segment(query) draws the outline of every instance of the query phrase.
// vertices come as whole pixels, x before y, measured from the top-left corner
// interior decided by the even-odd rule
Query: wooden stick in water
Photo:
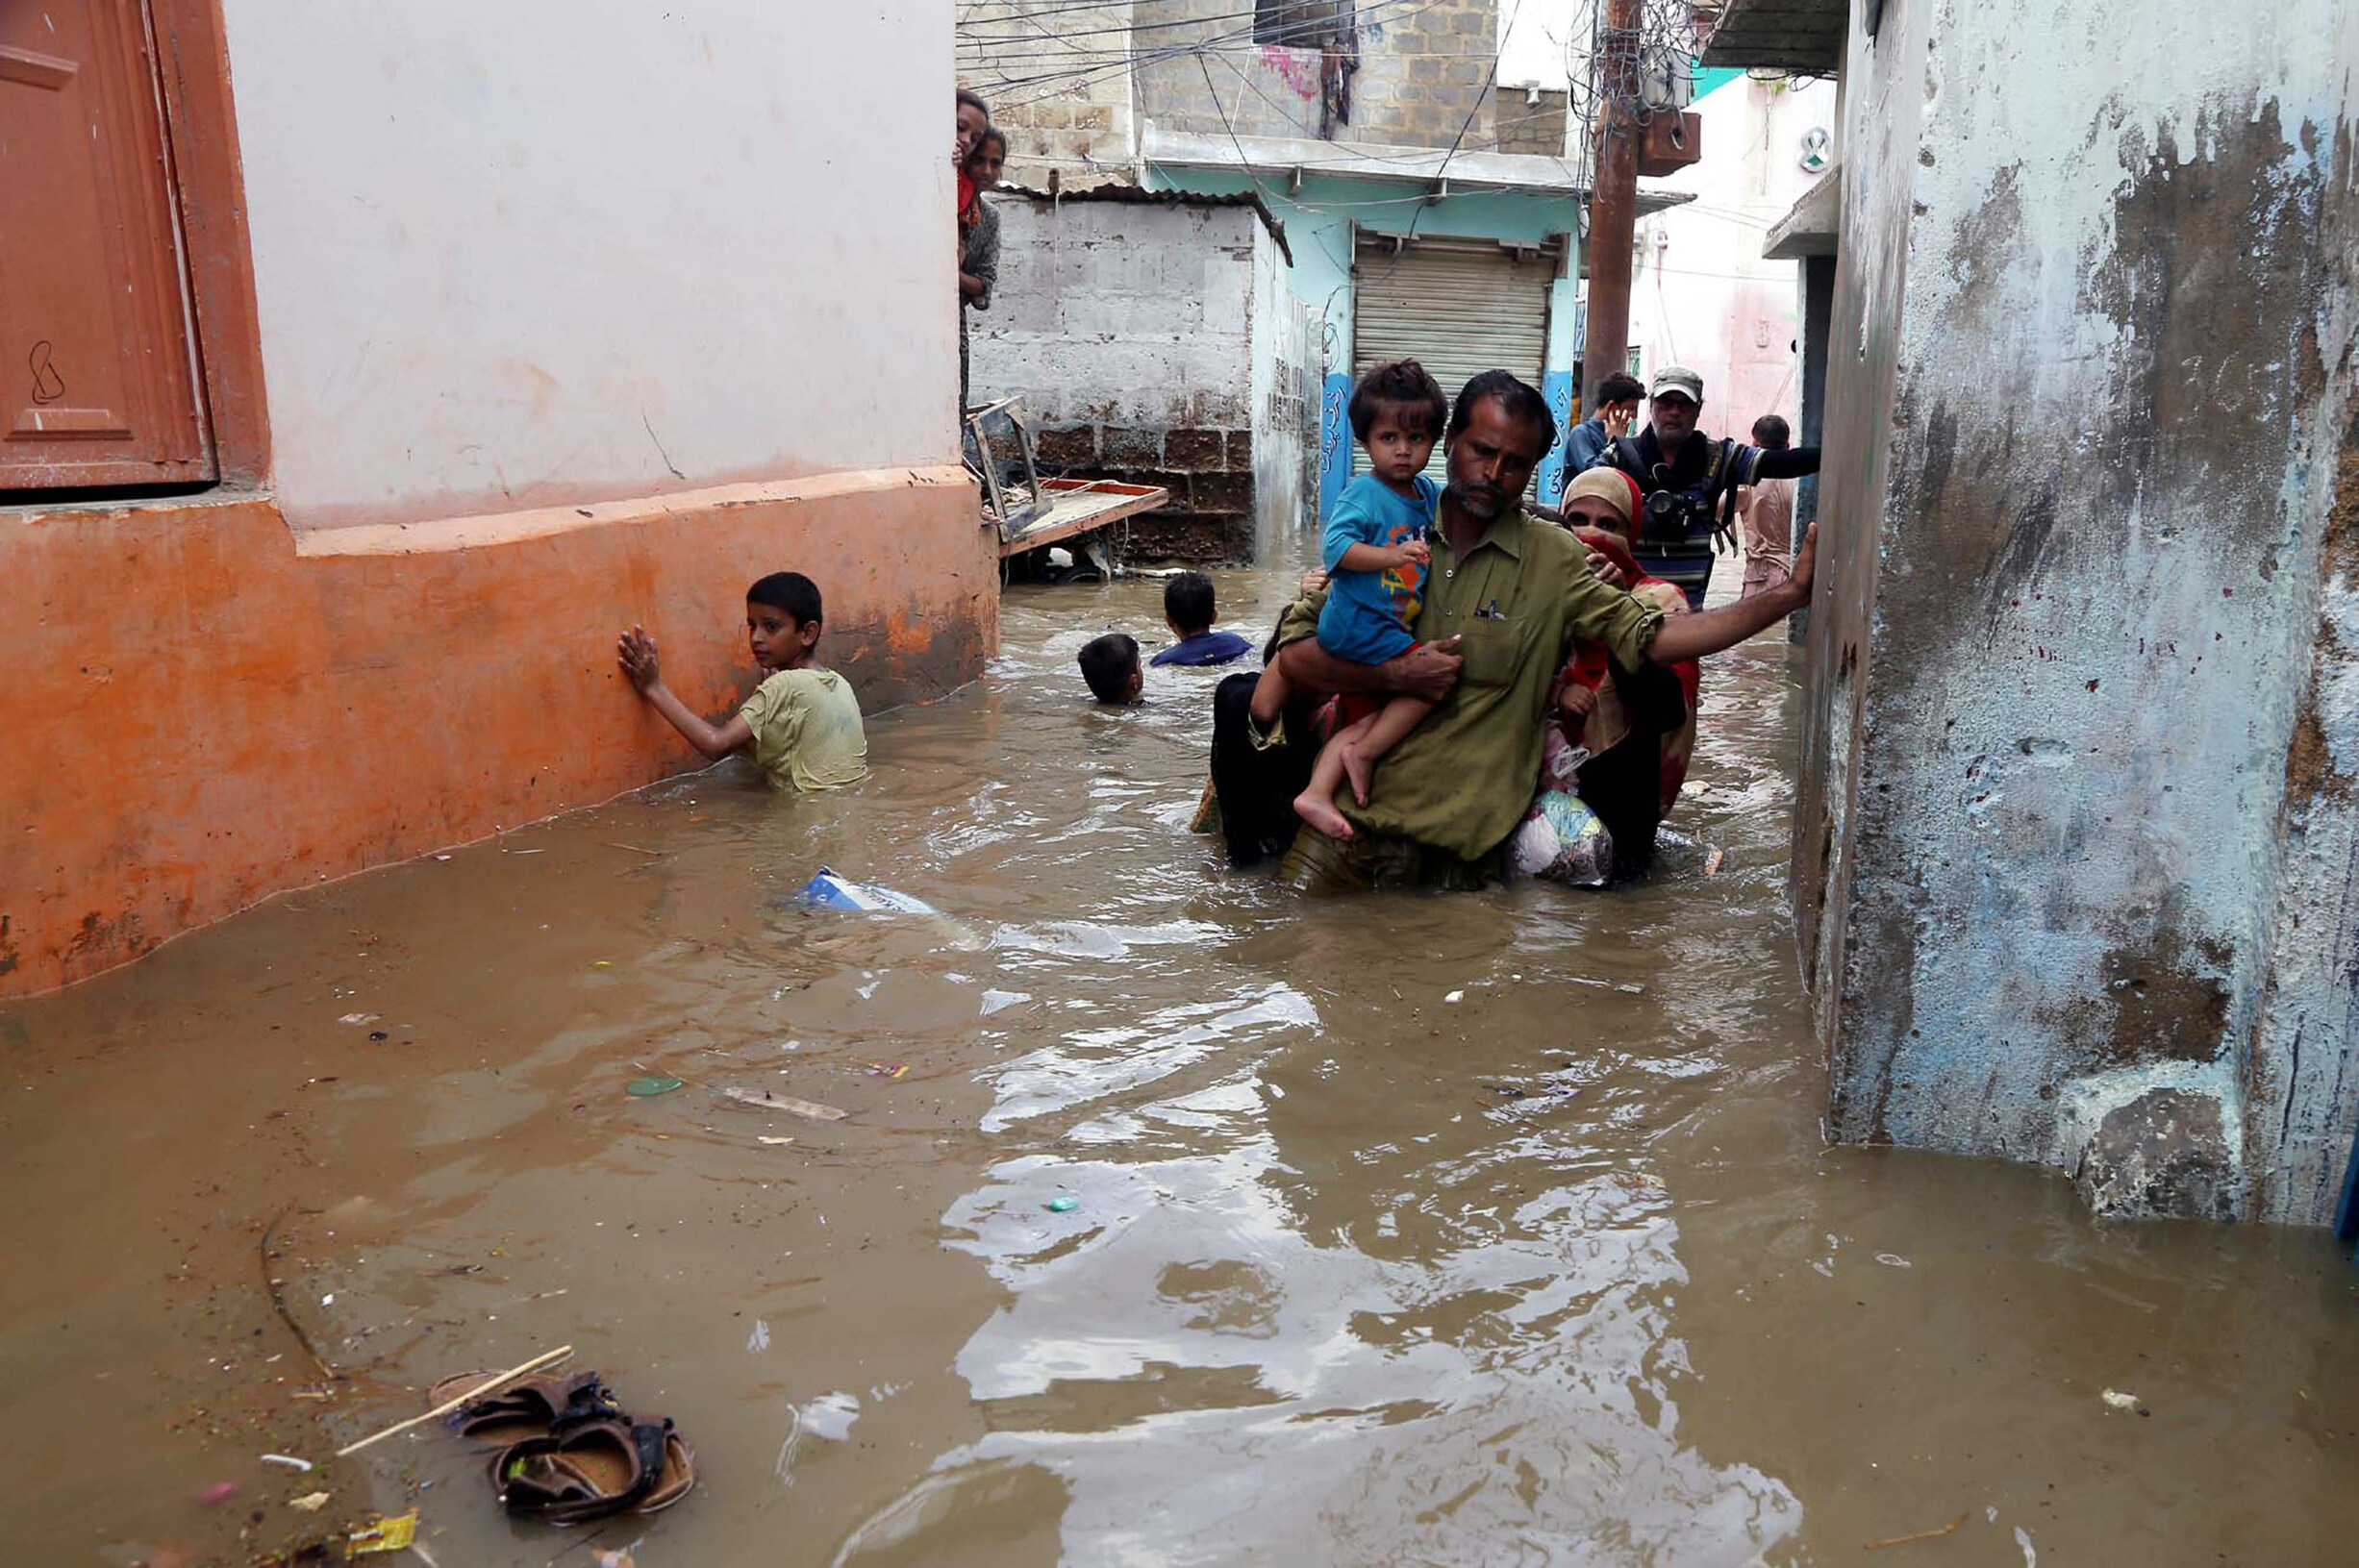
[[[495,1376],[472,1389],[427,1411],[398,1423],[338,1450],[335,1456],[341,1458],[389,1436],[443,1415],[523,1376],[569,1356],[574,1347],[567,1345],[544,1354]]]

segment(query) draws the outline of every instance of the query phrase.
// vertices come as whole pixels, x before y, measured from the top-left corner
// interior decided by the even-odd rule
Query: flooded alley
[[[1785,898],[1801,659],[1776,632],[1709,661],[1696,763],[1651,882],[1612,895],[1552,887],[1301,902],[1191,834],[1217,671],[1155,670],[1139,709],[1087,702],[1073,655],[1097,631],[1159,626],[1160,582],[1009,590],[1002,655],[972,686],[869,721],[871,782],[839,796],[777,797],[740,761],[484,842],[278,899],[63,993],[0,1006],[13,1179],[0,1327],[23,1481],[0,1506],[9,1564],[238,1563],[414,1506],[424,1558],[446,1568],[587,1568],[617,1550],[642,1568],[847,1564],[1875,1564],[2328,1563],[2359,1538],[2359,1274],[2323,1230],[2092,1219],[2067,1182],[2023,1166],[1823,1144],[1824,1072],[1808,1029]],[[696,1450],[698,1487],[670,1512],[564,1531],[509,1522],[492,1499],[482,1454],[432,1424],[337,1462],[334,1449],[421,1409],[436,1380],[569,1344],[642,1416],[670,1416]],[[869,917],[799,908],[791,896],[821,866],[915,895],[941,917]],[[1258,636],[1286,592],[1277,570],[1217,574],[1225,622]],[[742,1103],[731,1089],[840,1107],[833,1122]]]

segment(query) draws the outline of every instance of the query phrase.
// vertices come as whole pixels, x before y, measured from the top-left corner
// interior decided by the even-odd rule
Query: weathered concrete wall
[[[0,694],[8,759],[0,783],[0,995],[27,994],[92,975],[267,895],[474,838],[704,764],[619,676],[613,653],[617,630],[642,621],[660,640],[667,682],[697,710],[717,714],[754,684],[743,635],[743,585],[770,570],[801,569],[820,584],[829,616],[821,659],[848,676],[868,709],[936,697],[974,676],[998,644],[997,552],[977,523],[972,481],[956,466],[861,473],[493,516],[296,533],[267,499],[0,512],[0,609],[19,668]]]
[[[1820,512],[1826,547],[1814,623],[1794,895],[1829,1059],[1837,1137],[2006,1155],[2075,1173],[2099,1207],[2321,1221],[2359,1110],[2351,966],[2359,888],[2350,781],[2359,775],[2359,614],[2350,475],[2359,11],[2334,0],[2254,8],[2066,10],[2005,0],[1989,6],[1890,6],[1872,41],[1855,13],[1846,70],[1843,251],[1836,289]]]
[[[1256,286],[1277,270],[1274,240],[1252,207],[1183,201],[1095,201],[1002,194],[992,198],[1003,219],[1000,275],[991,309],[972,320],[974,401],[1019,394],[1041,436],[1037,454],[1045,466],[1168,487],[1171,505],[1128,526],[1130,557],[1213,562],[1250,560],[1255,555]]]
[[[1283,259],[1273,243],[1257,246],[1253,274],[1250,412],[1256,560],[1280,560],[1317,510],[1318,400],[1323,375],[1321,339],[1312,309],[1292,294]]]

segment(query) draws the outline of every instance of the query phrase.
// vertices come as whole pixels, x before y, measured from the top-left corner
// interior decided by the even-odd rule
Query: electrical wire
[[[1081,51],[1092,62],[1019,76],[1001,75],[990,85],[995,88],[1033,88],[1060,83],[1066,86],[1017,98],[1006,107],[1021,107],[1056,94],[1067,87],[1082,86],[1117,74],[1186,56],[1229,47],[1243,50],[1328,37],[1344,25],[1337,16],[1313,16],[1268,28],[1253,25],[1148,50],[1114,49],[1092,52]],[[1349,25],[1397,25],[1440,5],[1444,0],[1376,0],[1352,12]],[[1204,25],[1204,18],[1188,18],[1184,23],[1144,24],[1141,26]]]

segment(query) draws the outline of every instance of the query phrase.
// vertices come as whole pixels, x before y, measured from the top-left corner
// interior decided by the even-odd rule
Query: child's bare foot
[[[1349,840],[1355,835],[1352,826],[1337,809],[1331,801],[1312,791],[1307,790],[1294,799],[1293,808],[1299,817],[1308,825],[1339,840]]]
[[[1341,749],[1341,759],[1357,804],[1367,806],[1374,762],[1365,755],[1358,746],[1347,744]]]

